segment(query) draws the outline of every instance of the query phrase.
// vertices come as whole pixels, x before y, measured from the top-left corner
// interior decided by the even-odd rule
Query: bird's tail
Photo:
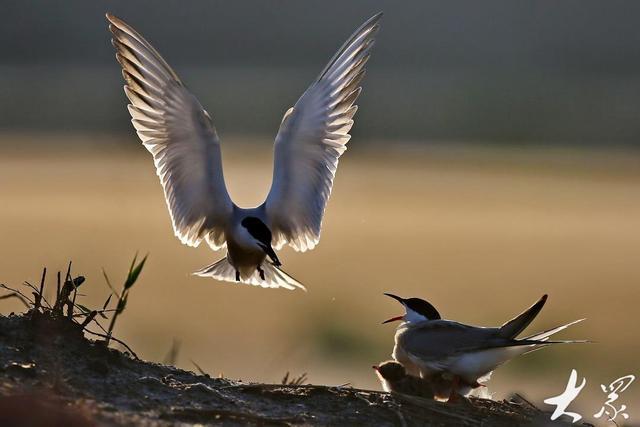
[[[582,321],[587,319],[579,319],[568,323],[548,330],[523,338],[523,340],[546,341],[548,340],[550,336],[567,328]],[[584,340],[570,340],[566,341],[554,341],[557,342],[567,342],[571,343],[576,342],[589,342]]]
[[[474,362],[481,372],[488,374],[498,366],[520,355],[535,351],[553,344],[586,343],[591,342],[584,340],[549,340],[550,336],[571,326],[584,320],[580,319],[518,340],[509,338],[504,339],[507,341],[494,347],[479,349],[476,353]]]
[[[269,263],[264,263],[261,267],[264,272],[264,281],[260,276],[257,270],[249,277],[241,277],[239,282],[236,281],[236,270],[229,262],[227,258],[225,257],[210,265],[204,267],[192,274],[202,277],[210,277],[222,281],[248,284],[265,288],[284,288],[290,290],[301,289],[306,291],[306,289],[301,283],[280,269]]]
[[[500,336],[507,338],[514,338],[518,335],[532,322],[542,309],[547,299],[547,295],[545,293],[540,300],[515,318],[507,322],[500,327]]]
[[[524,338],[515,342],[520,344],[518,345],[522,345],[527,349],[521,353],[524,354],[540,349],[552,344],[561,344],[584,343],[589,343],[592,341],[586,340],[549,340],[549,337],[573,325],[586,320],[584,319],[579,319],[568,323]],[[529,343],[530,347],[527,347],[527,343]]]

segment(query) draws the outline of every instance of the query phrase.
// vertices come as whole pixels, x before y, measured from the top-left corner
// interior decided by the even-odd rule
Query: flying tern
[[[405,299],[392,294],[385,293],[405,306],[405,314],[382,322],[402,321],[396,330],[394,347],[392,357],[403,365],[410,375],[426,378],[437,377],[451,380],[451,398],[455,394],[466,394],[474,388],[481,386],[479,382],[487,378],[495,368],[517,356],[557,343],[575,343],[587,341],[550,341],[548,337],[585,319],[578,320],[520,339],[516,338],[537,316],[547,300],[546,294],[537,302],[518,316],[499,327],[477,327],[442,319],[438,311],[427,301],[417,298]]]
[[[234,204],[227,191],[223,175],[220,142],[211,117],[154,47],[128,24],[111,14],[106,14],[125,82],[125,92],[130,102],[128,108],[135,129],[143,144],[153,157],[157,174],[160,178],[175,234],[183,244],[195,247],[204,241],[214,250],[227,249],[226,257],[197,271],[195,275],[231,282],[238,282],[269,288],[304,289],[303,285],[280,269],[281,263],[275,251],[288,244],[296,250],[303,252],[314,248],[319,242],[323,215],[331,190],[339,158],[346,148],[357,107],[355,103],[361,91],[361,84],[382,13],[369,19],[347,40],[312,84],[284,115],[274,143],[274,168],[271,188],[264,203],[254,208],[241,208]]]

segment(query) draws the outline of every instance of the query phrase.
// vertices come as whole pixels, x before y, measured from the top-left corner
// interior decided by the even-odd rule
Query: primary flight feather
[[[241,208],[235,205],[228,194],[224,180],[219,139],[210,116],[158,52],[133,28],[117,17],[107,14],[118,61],[122,69],[132,122],[141,141],[152,155],[162,186],[176,236],[186,245],[198,246],[204,239],[214,251],[226,247],[227,256],[193,274],[225,281],[240,282],[264,287],[293,289],[305,287],[279,268],[281,264],[274,250],[288,244],[298,251],[313,249],[319,243],[323,213],[330,194],[339,158],[346,148],[357,107],[355,102],[361,91],[360,85],[382,14],[375,15],[362,25],[345,43],[314,82],[285,114],[276,137],[272,186],[264,203],[254,208]]]

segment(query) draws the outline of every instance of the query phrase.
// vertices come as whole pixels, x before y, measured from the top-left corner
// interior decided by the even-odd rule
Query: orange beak
[[[391,322],[403,320],[404,316],[405,315],[399,315],[401,316],[397,316],[384,321],[382,324],[390,323]]]

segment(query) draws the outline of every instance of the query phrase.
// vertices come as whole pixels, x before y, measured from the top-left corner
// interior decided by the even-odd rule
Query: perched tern
[[[394,348],[392,357],[403,365],[410,375],[426,378],[450,379],[451,398],[456,394],[465,395],[474,388],[481,386],[479,381],[487,378],[495,368],[517,356],[557,343],[575,343],[587,341],[549,341],[550,336],[585,319],[578,320],[520,339],[515,339],[537,316],[547,300],[546,294],[537,302],[518,316],[499,327],[477,327],[442,319],[437,310],[428,302],[418,298],[405,299],[386,292],[386,295],[401,303],[405,309],[405,315],[395,317],[383,322],[402,321],[396,331]]]
[[[360,86],[382,14],[375,15],[362,25],[344,44],[317,78],[294,105],[284,115],[274,145],[274,167],[272,185],[264,203],[254,208],[241,208],[235,205],[228,194],[224,180],[219,139],[210,116],[158,52],[133,28],[117,17],[107,14],[118,61],[122,69],[132,122],[142,143],[152,155],[163,188],[175,235],[186,245],[197,247],[203,240],[214,250],[227,249],[226,257],[194,273],[199,276],[271,288],[304,289],[303,285],[280,269],[281,263],[275,251],[287,243],[299,252],[313,249],[319,242],[323,215],[331,190],[339,158],[346,148],[357,107],[355,102],[361,91]]]

